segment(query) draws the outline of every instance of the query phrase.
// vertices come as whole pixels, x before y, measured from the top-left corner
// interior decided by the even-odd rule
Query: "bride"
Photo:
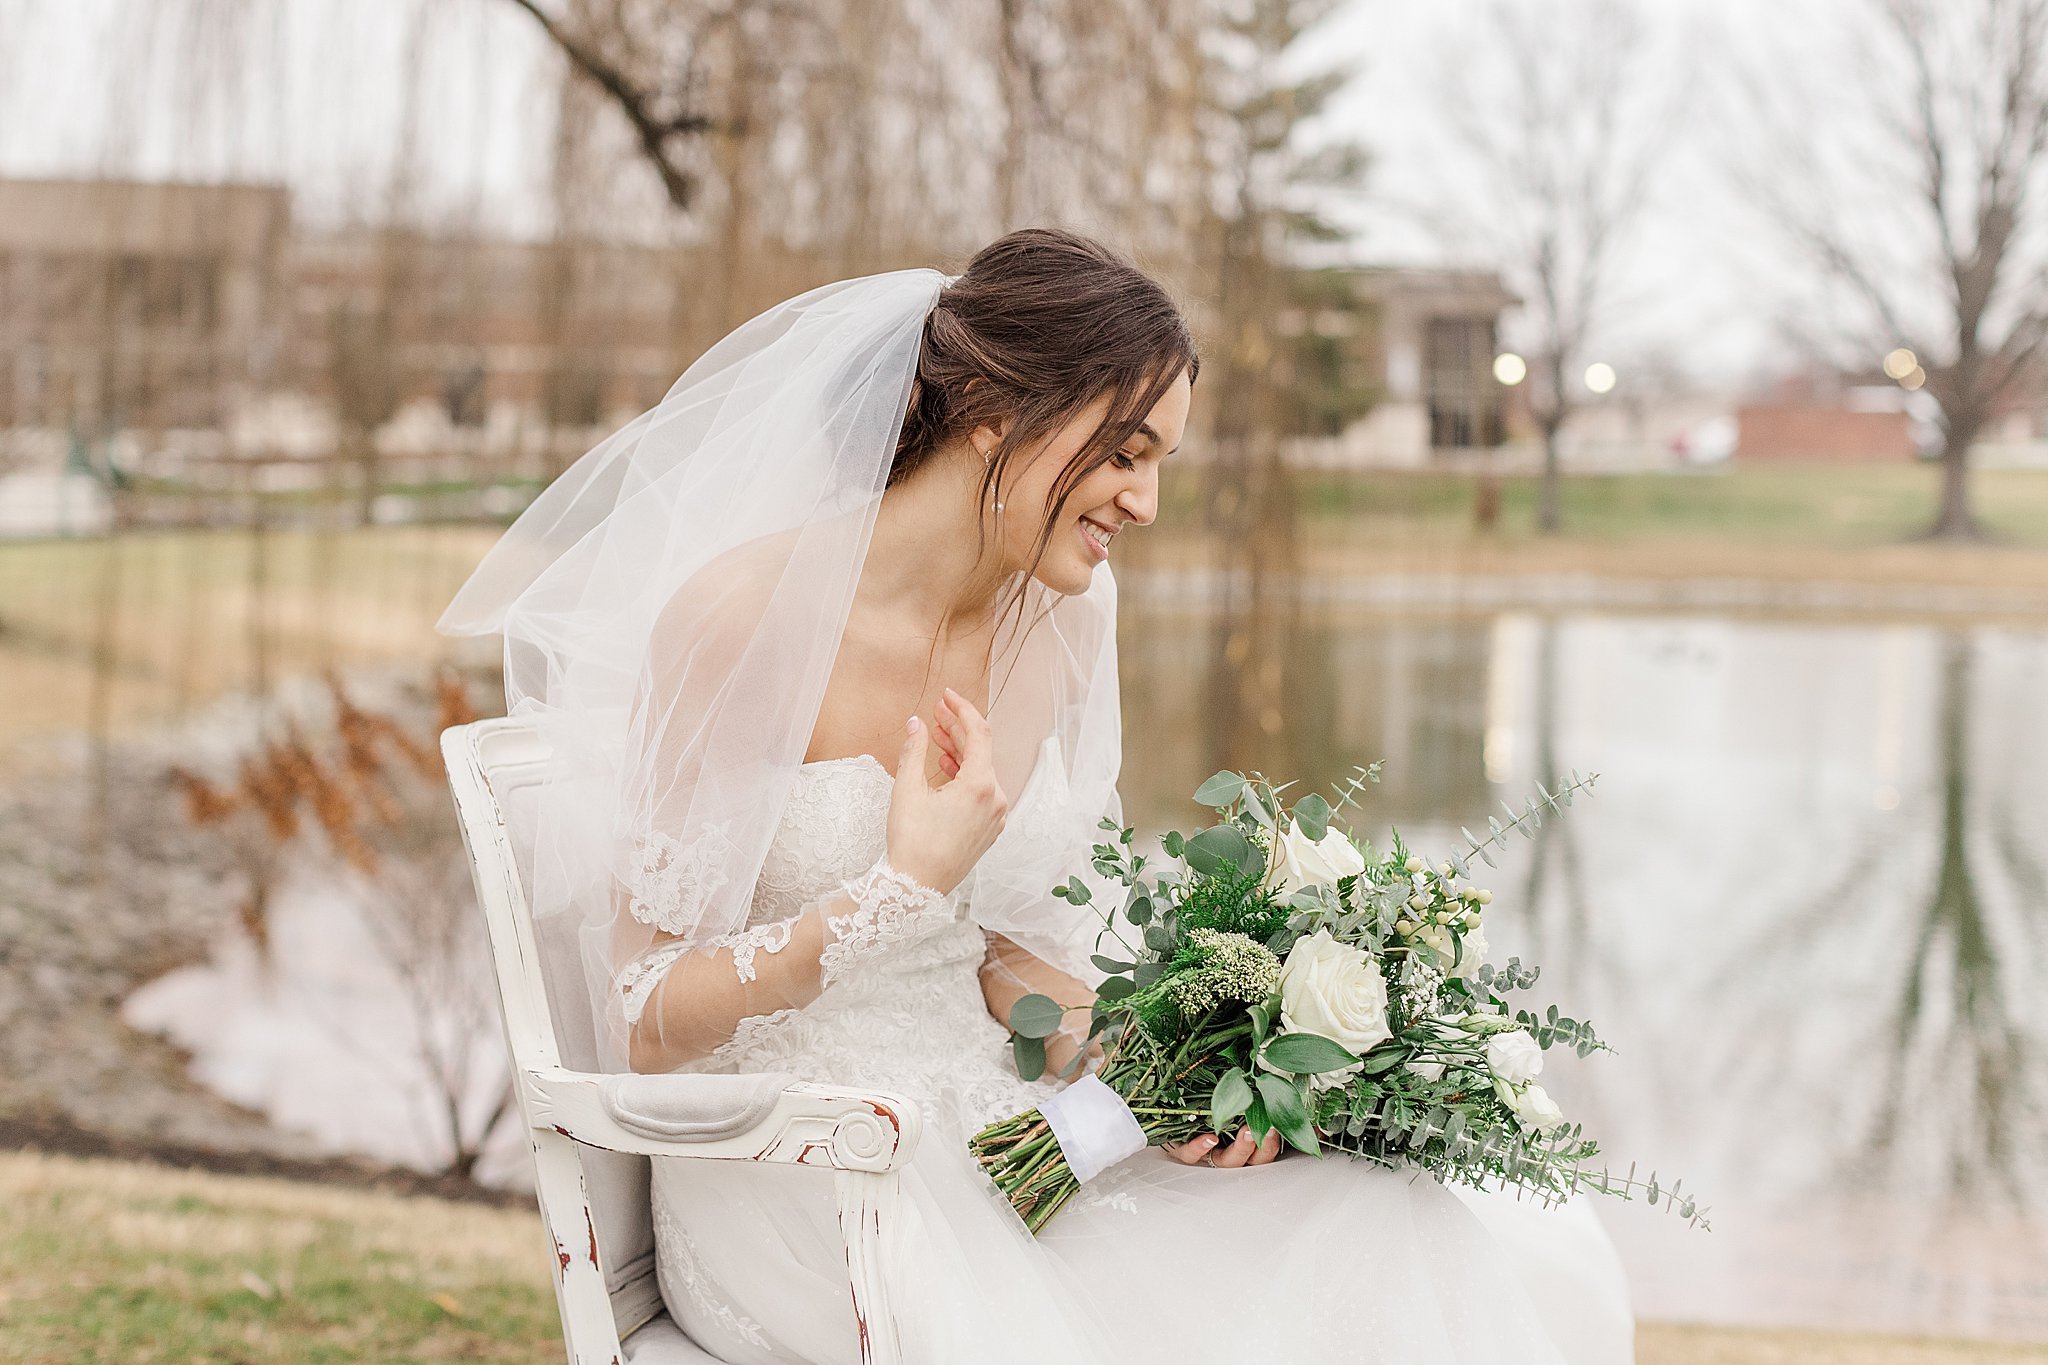
[[[965,1141],[983,1123],[1033,1107],[1060,1087],[1018,1078],[1000,1021],[1023,993],[1089,1002],[1094,915],[1047,892],[1087,866],[1121,766],[1112,554],[1116,539],[1155,520],[1161,467],[1178,454],[1200,365],[1185,322],[1158,284],[1100,245],[1069,233],[1029,229],[988,245],[957,278],[913,270],[832,284],[769,310],[705,353],[662,403],[593,451],[544,493],[484,562],[443,625],[505,633],[509,703],[555,729],[566,762],[542,784],[531,875],[536,914],[574,915],[612,1064],[639,1070],[769,1071],[908,1094],[926,1111],[927,1133],[903,1175],[901,1229],[889,1268],[907,1359],[919,1362],[1628,1362],[1633,1324],[1614,1251],[1583,1204],[1551,1210],[1346,1161],[1289,1156],[1239,1130],[1139,1154],[1104,1172],[1035,1239],[972,1164]],[[657,1159],[653,1181],[660,1286],[672,1316],[702,1347],[734,1365],[859,1359],[830,1185],[807,1171]],[[1053,1039],[1050,1076],[1081,1043]]]

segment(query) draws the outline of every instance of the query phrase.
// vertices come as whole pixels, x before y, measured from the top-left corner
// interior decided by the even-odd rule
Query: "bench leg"
[[[875,1173],[841,1170],[834,1174],[840,1227],[845,1246],[850,1287],[864,1365],[902,1365],[901,1346],[884,1271],[884,1250],[887,1239],[893,1236],[899,1181],[895,1173]]]

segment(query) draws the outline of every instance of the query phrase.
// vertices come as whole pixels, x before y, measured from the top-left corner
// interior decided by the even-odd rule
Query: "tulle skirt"
[[[1034,1239],[970,1159],[964,1123],[933,1123],[903,1174],[889,1274],[907,1359],[919,1365],[1013,1362],[1022,1365],[1309,1361],[1334,1365],[1625,1365],[1633,1360],[1633,1324],[1620,1263],[1586,1200],[1549,1209],[1505,1195],[1449,1188],[1426,1176],[1292,1154],[1264,1167],[1234,1170],[1183,1167],[1155,1151],[1140,1154],[1096,1179]],[[655,1198],[662,1289],[672,1315],[703,1347],[732,1365],[854,1365],[859,1359],[829,1172],[657,1160]]]

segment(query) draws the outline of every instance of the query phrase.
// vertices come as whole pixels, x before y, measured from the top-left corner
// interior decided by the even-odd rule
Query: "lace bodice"
[[[809,1005],[742,1020],[733,1037],[700,1066],[705,1070],[789,1072],[801,1079],[887,1088],[913,1096],[932,1118],[973,1125],[1030,1107],[1054,1087],[1020,1080],[1011,1061],[1006,1031],[988,1013],[978,977],[986,949],[984,932],[968,917],[972,876],[936,906],[917,906],[915,892],[872,887],[859,899],[883,909],[864,924],[835,929],[841,937],[826,959],[827,989]],[[878,760],[864,755],[802,765],[753,893],[746,937],[756,938],[759,951],[775,951],[778,927],[848,883],[871,877],[884,852],[893,778]],[[1005,839],[1030,835],[1028,819],[1005,833]],[[848,962],[835,971],[834,952]]]

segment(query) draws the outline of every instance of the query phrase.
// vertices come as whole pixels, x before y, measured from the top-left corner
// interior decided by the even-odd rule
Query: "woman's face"
[[[1068,497],[1033,576],[1052,590],[1071,596],[1087,591],[1096,567],[1108,559],[1115,537],[1127,523],[1150,524],[1157,514],[1160,465],[1182,442],[1191,403],[1191,381],[1184,370],[1151,410],[1144,423],[1111,458],[1086,476]],[[1006,563],[1027,564],[1048,514],[1053,487],[1107,416],[1110,399],[1105,394],[1053,433],[1034,458],[1015,472],[1000,494],[1004,507],[997,529]],[[993,433],[981,432],[976,438],[993,442]]]

